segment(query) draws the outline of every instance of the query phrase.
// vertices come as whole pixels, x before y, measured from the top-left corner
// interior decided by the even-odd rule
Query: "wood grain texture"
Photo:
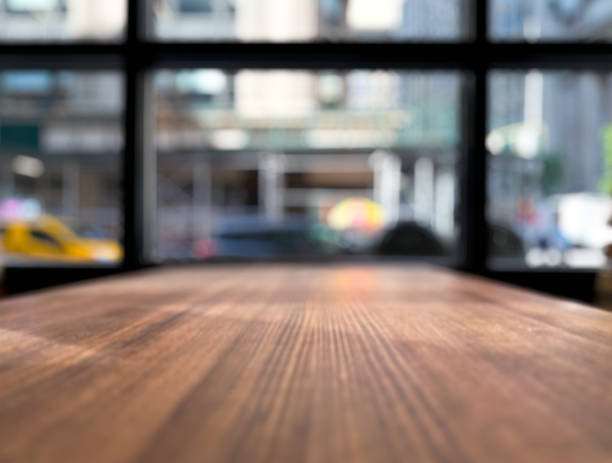
[[[154,270],[5,300],[0,305],[0,462],[376,462],[612,462],[612,317],[610,313],[434,268],[371,265],[353,266],[248,265]]]

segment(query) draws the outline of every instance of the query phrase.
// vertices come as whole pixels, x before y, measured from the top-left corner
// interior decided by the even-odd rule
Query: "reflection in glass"
[[[0,40],[11,41],[43,40],[50,41],[77,40],[119,40],[124,32],[126,16],[126,0],[0,0]]]
[[[97,262],[102,263],[119,261],[122,253],[118,240],[120,236],[119,191],[119,154],[122,148],[121,118],[123,105],[123,86],[121,76],[113,72],[6,71],[0,74],[0,249],[6,265],[26,264],[36,261],[59,261],[67,263]]]
[[[283,0],[151,0],[154,16],[156,37],[163,39],[199,39],[255,41],[301,41],[321,39],[340,40],[361,40],[402,39],[433,40],[456,39],[462,35],[463,0]]]
[[[610,40],[612,36],[612,3],[608,0],[490,0],[490,15],[489,28],[492,38],[496,40],[525,40],[529,41],[550,40]]]
[[[325,71],[245,70],[234,72],[205,69],[185,71],[163,71],[156,73],[158,173],[157,252],[161,258],[226,257],[264,258],[332,256],[341,254],[446,255],[452,252],[456,227],[454,217],[456,190],[455,167],[458,143],[458,74],[446,73],[362,71]]]
[[[612,228],[609,224],[612,214],[612,82],[609,72],[542,72],[534,70],[526,73],[496,72],[491,76],[489,130],[486,142],[489,152],[489,199],[488,218],[492,229],[490,245],[494,263],[501,265],[596,267],[606,263],[605,248],[612,243]]]

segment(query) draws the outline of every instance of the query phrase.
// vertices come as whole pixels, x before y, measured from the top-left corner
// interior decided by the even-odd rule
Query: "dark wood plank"
[[[446,271],[425,267],[268,265],[153,270],[5,300],[0,305],[0,462],[358,462],[362,461],[485,462],[612,462],[612,314]]]

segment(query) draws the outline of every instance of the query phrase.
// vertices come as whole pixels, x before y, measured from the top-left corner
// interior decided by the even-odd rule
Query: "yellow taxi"
[[[31,221],[15,221],[6,225],[2,239],[3,248],[5,253],[15,255],[20,257],[79,262],[117,262],[122,258],[123,252],[121,246],[116,242],[109,240],[89,239],[78,236],[67,226],[56,217],[49,215],[42,215]]]

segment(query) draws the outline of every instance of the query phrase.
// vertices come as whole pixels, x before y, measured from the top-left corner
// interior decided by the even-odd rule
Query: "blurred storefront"
[[[312,223],[327,223],[326,212],[347,198],[362,198],[374,201],[383,211],[379,233],[401,221],[415,221],[432,230],[444,241],[453,242],[456,186],[455,171],[458,150],[457,103],[460,80],[454,74],[434,73],[398,73],[363,71],[341,72],[269,71],[244,71],[229,73],[213,70],[161,72],[156,77],[158,93],[158,120],[157,143],[159,150],[158,242],[160,255],[164,257],[184,257],[193,255],[193,243],[211,237],[228,223],[242,219],[245,223],[257,216],[263,221],[281,223],[300,220]]]

